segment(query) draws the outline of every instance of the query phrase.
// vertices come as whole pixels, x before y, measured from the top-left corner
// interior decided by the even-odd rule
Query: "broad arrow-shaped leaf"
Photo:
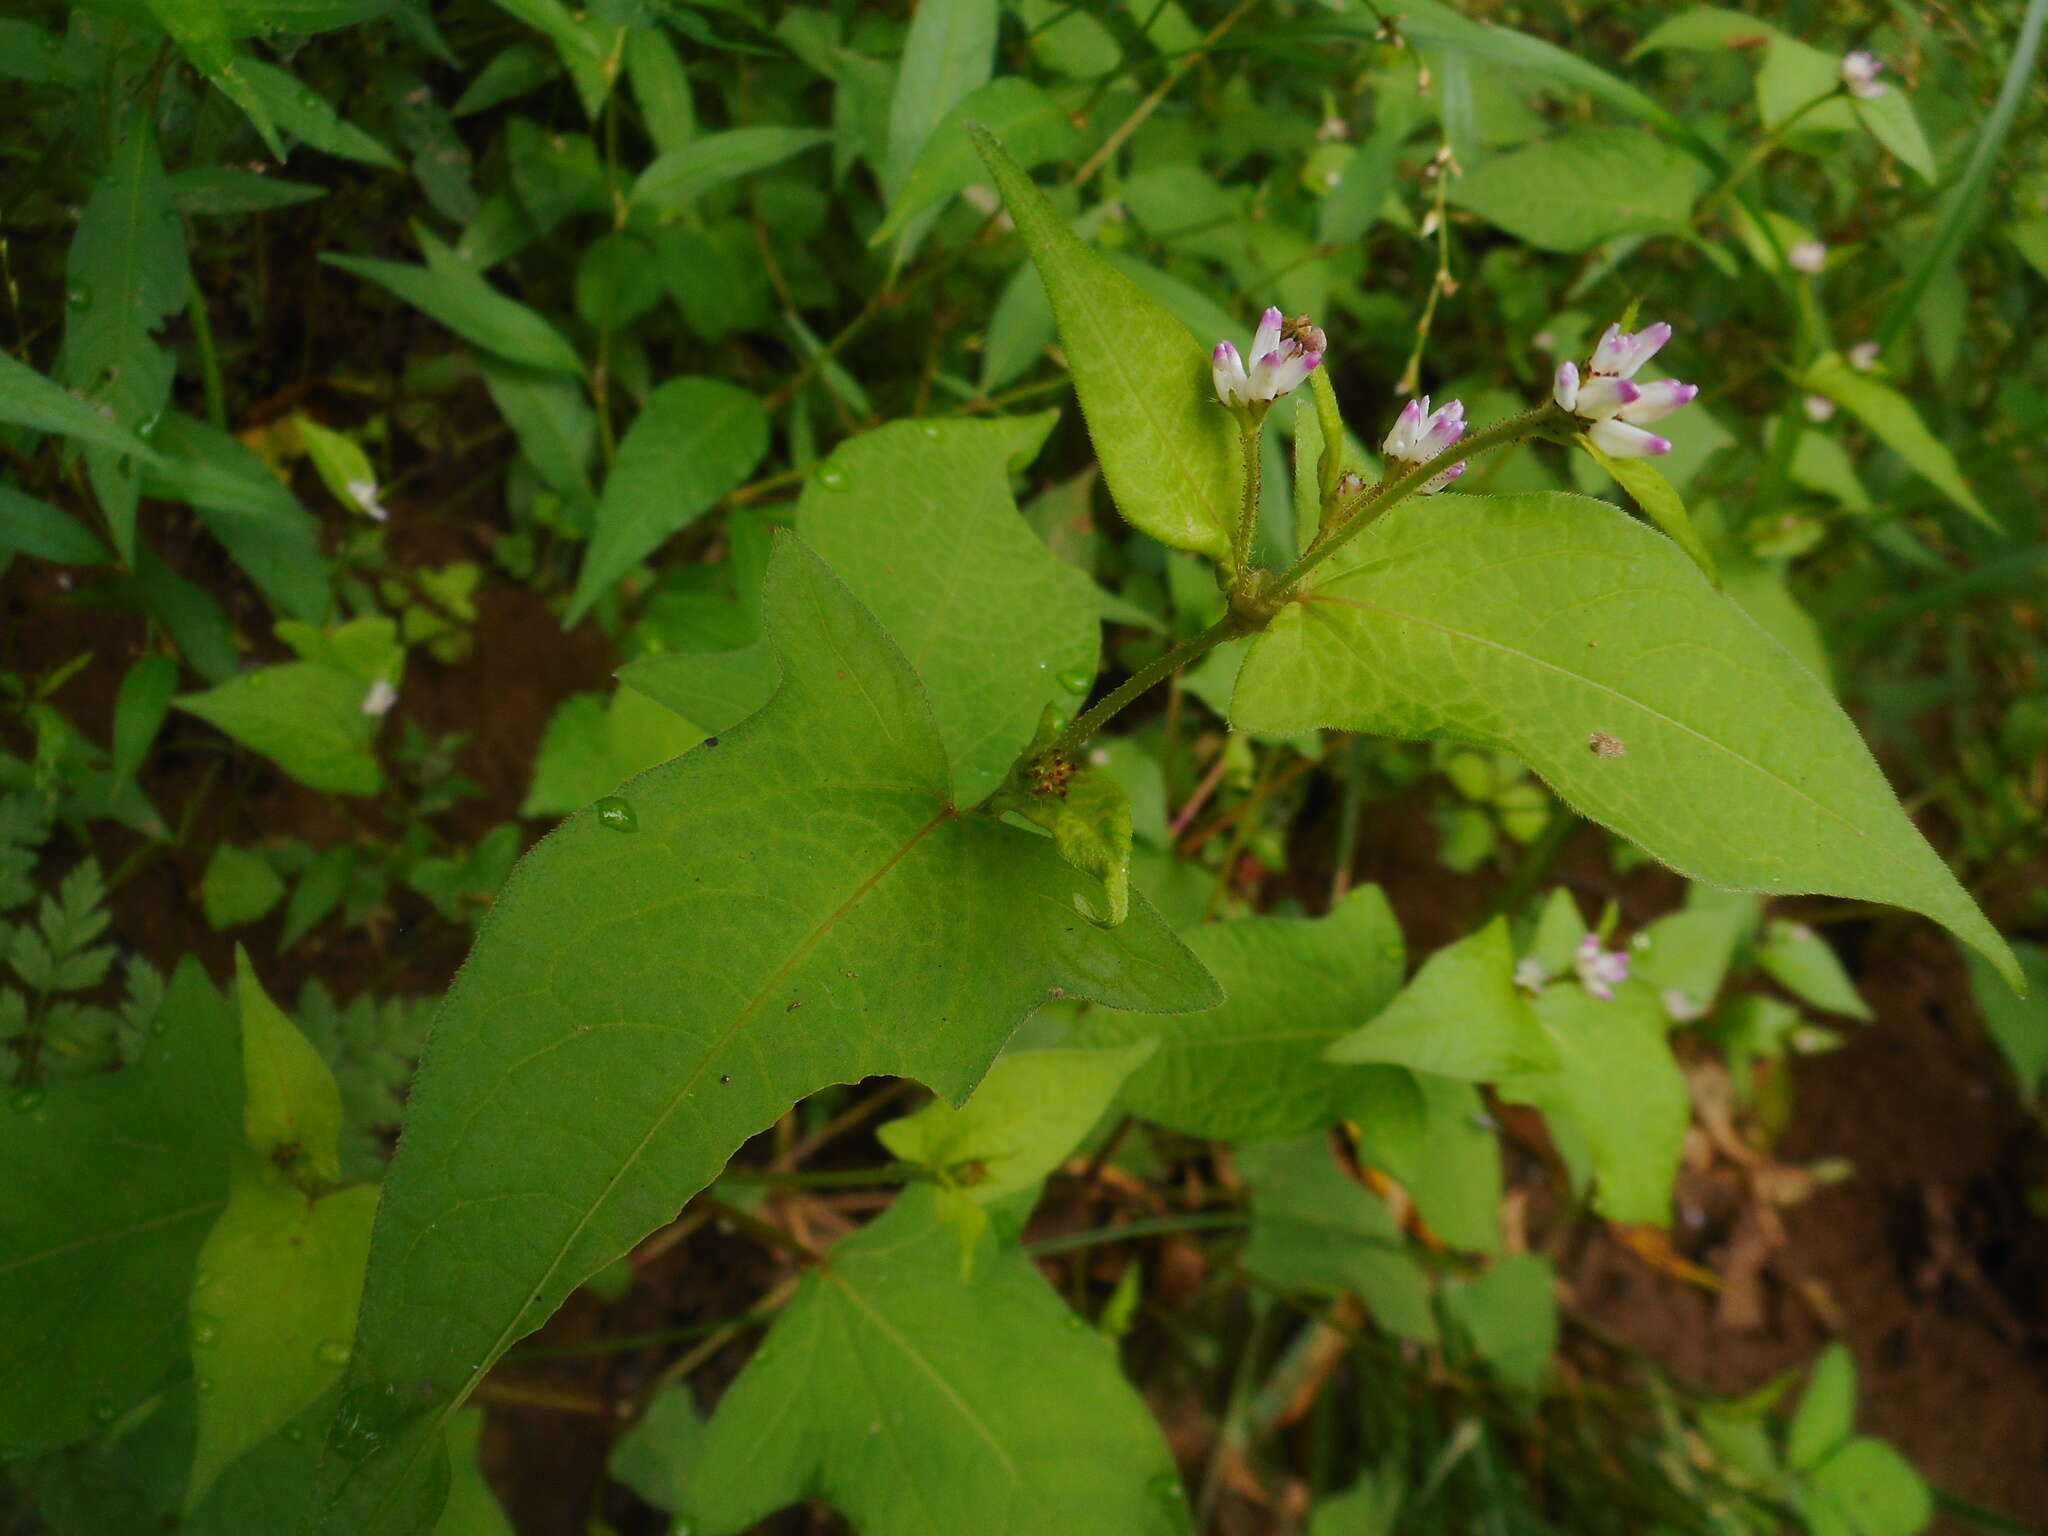
[[[1159,1048],[1125,1083],[1119,1102],[1130,1111],[1191,1134],[1239,1140],[1277,1139],[1326,1131],[1340,1120],[1365,1114],[1384,1088],[1385,1067],[1334,1066],[1324,1057],[1328,1047],[1381,1012],[1400,988],[1405,957],[1402,933],[1381,890],[1370,885],[1356,890],[1322,919],[1254,917],[1188,929],[1188,942],[1223,984],[1228,1000],[1219,1008],[1164,1023],[1102,1008],[1088,1010],[1067,1043],[1100,1048],[1157,1036]]]
[[[751,1529],[760,1517],[813,1493],[830,1501],[866,1536],[1051,1533],[1061,1536],[1173,1536],[1191,1526],[1160,1430],[1118,1369],[1113,1346],[1065,1308],[1024,1254],[983,1236],[964,1280],[952,1237],[936,1219],[934,1190],[909,1190],[886,1215],[838,1245],[810,1275],[714,1415],[674,1529],[714,1536]]]
[[[1043,280],[1098,458],[1118,509],[1130,523],[1164,543],[1226,561],[1229,555],[1229,520],[1234,514],[1242,480],[1229,417],[1216,402],[1208,352],[1175,316],[1081,241],[1003,147],[984,129],[969,127]]]
[[[1251,646],[1230,711],[1238,727],[1282,736],[1327,726],[1399,737],[1459,740],[1515,752],[1580,811],[1620,832],[1675,869],[1709,885],[1779,894],[1815,892],[1883,901],[1932,916],[2018,981],[2006,945],[1902,810],[1854,727],[1819,681],[1705,580],[1675,545],[1606,504],[1558,492],[1496,497],[1447,495],[1409,501],[1330,559],[1303,600],[1289,604]]]
[[[416,1532],[435,1512],[446,1477],[440,1426],[500,1353],[547,1317],[571,1289],[675,1214],[741,1144],[814,1089],[876,1073],[914,1076],[957,1103],[972,1089],[1014,1027],[1048,997],[1067,994],[1167,1012],[1215,1005],[1216,985],[1142,899],[1119,928],[1099,929],[1079,914],[1100,895],[1040,837],[955,808],[945,753],[915,675],[872,618],[804,544],[781,536],[765,579],[764,624],[782,671],[779,691],[760,713],[566,821],[514,872],[444,1006],[413,1092],[404,1138],[381,1203],[352,1364],[323,1475],[329,1531]]]
[[[85,1437],[146,1397],[185,1354],[186,1313],[195,1257],[228,1196],[230,1157],[241,1136],[241,1073],[234,1021],[195,960],[181,965],[160,1008],[145,1055],[125,1071],[15,1093],[12,1111],[0,1121],[0,1370],[0,1446],[14,1455],[41,1453]]]

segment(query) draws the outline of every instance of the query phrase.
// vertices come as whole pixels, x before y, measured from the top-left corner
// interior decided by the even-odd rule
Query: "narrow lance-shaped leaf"
[[[532,309],[497,292],[482,277],[449,263],[435,269],[388,261],[323,252],[321,260],[378,284],[434,319],[465,340],[510,361],[545,370],[580,374],[583,364],[574,349],[553,325]]]
[[[1952,450],[1929,430],[1909,399],[1889,386],[1856,371],[1840,354],[1829,352],[1809,366],[1804,381],[1806,387],[1836,401],[1860,419],[1881,440],[1956,505],[1985,526],[1999,532],[2001,527],[1963,478]]]
[[[1325,726],[1409,738],[1460,740],[1516,753],[1582,813],[1615,829],[1673,868],[1709,885],[1782,894],[1817,892],[1889,902],[1934,917],[2017,980],[2008,948],[1904,813],[1855,729],[1819,681],[1707,582],[1674,545],[1603,502],[1544,492],[1495,498],[1448,494],[1404,504],[1328,561],[1315,585],[1255,640],[1238,681],[1231,718],[1241,728],[1287,735]]]
[[[912,672],[869,615],[794,535],[781,535],[767,572],[763,620],[781,670],[781,688],[762,712],[570,819],[526,858],[502,893],[435,1026],[383,1200],[349,1382],[327,1453],[325,1528],[358,1536],[408,1529],[439,1503],[441,1423],[512,1342],[541,1323],[570,1291],[676,1212],[740,1144],[818,1087],[877,1074],[916,1076],[956,1103],[967,1095],[1016,1024],[1049,996],[1074,995],[1165,1011],[1214,1005],[1215,984],[1141,898],[1122,927],[1096,928],[1076,907],[1097,898],[1043,838],[956,808],[941,742]]]
[[[745,479],[766,451],[769,421],[757,397],[736,385],[712,378],[688,377],[669,380],[654,391],[622,440],[598,507],[590,542],[564,622],[574,625],[612,584]]]
[[[1226,561],[1242,477],[1230,419],[1215,399],[1208,350],[1166,309],[1079,240],[1015,161],[987,131],[969,127],[1043,280],[1098,458],[1118,509],[1130,523],[1166,544]]]

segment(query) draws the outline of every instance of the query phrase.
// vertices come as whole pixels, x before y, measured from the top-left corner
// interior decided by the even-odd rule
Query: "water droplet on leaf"
[[[848,479],[844,472],[835,468],[823,470],[819,476],[820,483],[829,489],[844,491],[848,485]]]
[[[941,429],[937,424],[927,423],[923,427],[923,432],[926,437],[935,439],[941,436]]]
[[[81,311],[90,307],[93,295],[91,285],[81,279],[69,285],[66,292],[66,301],[72,309]]]
[[[339,1367],[347,1364],[351,1354],[351,1347],[348,1342],[330,1339],[322,1342],[315,1351],[316,1362],[324,1366]]]
[[[1068,668],[1056,674],[1056,680],[1067,692],[1077,695],[1085,695],[1092,685],[1094,680],[1093,670],[1081,668]]]
[[[200,1376],[195,1379],[195,1388],[200,1396],[209,1396],[215,1389],[216,1383],[212,1377]]]
[[[191,1328],[192,1342],[198,1347],[210,1347],[218,1343],[221,1335],[221,1327],[216,1319],[203,1315],[195,1315]]]
[[[95,1424],[104,1427],[111,1425],[118,1416],[118,1411],[113,1402],[105,1398],[95,1399],[90,1408],[90,1416]]]
[[[631,805],[623,797],[609,796],[598,801],[595,808],[598,819],[605,826],[615,831],[629,833],[637,830],[637,816]]]

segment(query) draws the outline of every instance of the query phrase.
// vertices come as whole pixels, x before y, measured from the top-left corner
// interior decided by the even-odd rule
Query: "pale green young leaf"
[[[1578,947],[1589,931],[1575,897],[1569,889],[1558,885],[1545,897],[1530,937],[1528,954],[1539,963],[1546,978],[1563,976],[1571,972]]]
[[[1651,460],[1640,458],[1618,459],[1606,453],[1588,437],[1580,436],[1579,444],[1629,495],[1655,526],[1677,543],[1714,587],[1722,586],[1721,577],[1713,557],[1689,517],[1682,496]]]
[[[1229,527],[1240,497],[1241,475],[1230,418],[1215,399],[1208,349],[1162,306],[1080,241],[996,139],[971,126],[970,133],[988,166],[1043,280],[1094,446],[1117,508],[1132,525],[1171,546],[1227,561],[1230,549]]]
[[[1231,713],[1238,727],[1286,735],[1320,727],[1458,740],[1514,752],[1576,807],[1690,877],[1727,888],[1784,894],[1812,891],[1884,901],[1932,916],[2014,976],[2005,943],[1906,817],[1855,729],[1819,681],[1708,584],[1674,545],[1607,504],[1559,493],[1479,498],[1448,493],[1405,503],[1322,566],[1317,584],[1254,641],[1238,682]]]
[[[1809,926],[1776,919],[1769,924],[1755,952],[1758,963],[1764,971],[1802,1001],[1824,1011],[1842,1014],[1867,1022],[1875,1017],[1831,946]]]
[[[1848,1346],[1838,1342],[1827,1346],[1815,1364],[1788,1431],[1787,1463],[1798,1470],[1810,1470],[1850,1438],[1853,1430],[1856,1392],[1856,1365]]]
[[[338,1142],[342,1117],[338,1086],[324,1060],[293,1023],[267,995],[251,966],[244,948],[236,946],[236,991],[242,1026],[245,1142],[250,1150],[308,1187],[324,1186],[339,1179]]]
[[[2027,983],[2026,996],[2019,996],[1990,966],[1974,955],[1969,956],[1971,994],[1987,1030],[2013,1072],[2022,1096],[2030,1100],[2038,1094],[2048,1073],[2048,950],[2031,943],[2019,943],[2013,947]]]
[[[1031,1187],[1051,1173],[1108,1109],[1125,1079],[1153,1052],[1154,1042],[1147,1040],[1122,1048],[1035,1050],[1007,1055],[998,1060],[964,1105],[957,1109],[940,1098],[911,1115],[879,1126],[877,1136],[898,1159],[924,1166],[983,1206]]]
[[[1408,1479],[1399,1466],[1390,1465],[1380,1468],[1366,1468],[1346,1491],[1317,1505],[1310,1518],[1309,1536],[1400,1536],[1399,1518],[1408,1493]]]
[[[1856,124],[1850,98],[1840,90],[1840,54],[1821,49],[1775,29],[1765,48],[1755,83],[1758,112],[1766,128],[1773,128],[1799,114],[1794,131],[1803,135],[1852,132]]]
[[[241,1139],[241,1072],[234,1020],[196,961],[186,960],[174,976],[140,1060],[118,1073],[57,1082],[0,1116],[0,1228],[8,1237],[0,1262],[0,1357],[8,1362],[8,1389],[0,1395],[0,1442],[17,1454],[38,1454],[80,1440],[153,1392],[186,1351],[186,1314],[195,1257],[227,1197],[230,1155]]]
[[[965,1098],[1018,1022],[1056,993],[1167,1012],[1214,1005],[1216,985],[1141,899],[1120,928],[1097,928],[1076,909],[1092,882],[1064,864],[1046,839],[955,808],[943,746],[912,672],[877,624],[798,538],[779,536],[765,582],[764,622],[782,677],[774,699],[752,719],[622,787],[623,805],[574,815],[528,855],[501,894],[433,1030],[384,1197],[349,1386],[324,1482],[332,1530],[383,1533],[438,1500],[440,1423],[514,1340],[539,1325],[575,1286],[631,1247],[715,1176],[733,1150],[818,1087],[877,1074],[915,1076],[955,1103]]]
[[[1663,1015],[1653,994],[1639,982],[1625,982],[1605,1001],[1572,984],[1549,985],[1530,1005],[1538,1021],[1550,1036],[1560,1063],[1556,1071],[1504,1080],[1497,1089],[1508,1102],[1533,1104],[1550,1119],[1563,1122],[1568,1162],[1574,1145],[1583,1147],[1587,1166],[1574,1167],[1575,1174],[1594,1183],[1596,1208],[1613,1220],[1665,1223],[1670,1219],[1672,1185],[1691,1113],[1686,1083],[1665,1039]]]
[[[604,592],[648,555],[746,479],[767,449],[768,415],[755,395],[725,380],[690,376],[669,380],[653,391],[623,438],[600,499],[592,534],[564,622],[573,626]]]
[[[1067,109],[1037,83],[1019,76],[1006,76],[981,86],[956,103],[924,143],[882,223],[868,241],[871,246],[886,244],[916,216],[949,198],[984,174],[982,166],[966,126],[976,122],[998,137],[1022,167],[1028,168],[1065,159],[1075,152],[1081,140]]]
[[[1382,1062],[1476,1083],[1555,1068],[1558,1059],[1514,980],[1516,961],[1505,919],[1496,918],[1480,930],[1431,956],[1408,985],[1378,1016],[1330,1044],[1325,1058],[1340,1063]]]
[[[1742,943],[1757,924],[1757,904],[1753,898],[1719,896],[1710,900],[1696,899],[1710,894],[1696,887],[1686,908],[1655,920],[1642,931],[1644,942],[1631,949],[1632,974],[1657,994],[1669,1017],[1683,1021],[1698,1017],[1714,1008],[1729,969]]]
[[[201,909],[209,928],[216,932],[258,921],[283,898],[286,885],[267,859],[255,850],[224,842],[217,846],[202,876],[200,888]]]
[[[366,683],[343,668],[324,663],[292,662],[248,672],[205,692],[178,696],[174,706],[202,718],[311,787],[344,794],[374,795],[382,785],[382,772],[371,748],[378,717],[365,713]]]
[[[1473,1252],[1494,1252],[1500,1247],[1500,1208],[1503,1195],[1500,1137],[1479,1090],[1469,1082],[1425,1072],[1411,1072],[1395,1067],[1353,1069],[1383,1072],[1414,1093],[1421,1112],[1414,1127],[1405,1123],[1405,1093],[1385,1095],[1381,1103],[1401,1106],[1394,1117],[1367,1114],[1360,1124],[1359,1160],[1389,1174],[1409,1193],[1431,1231],[1452,1247]]]
[[[1283,1290],[1325,1294],[1350,1292],[1362,1298],[1380,1325],[1405,1338],[1428,1341],[1436,1337],[1426,1273],[1410,1252],[1386,1203],[1340,1169],[1325,1137],[1252,1143],[1237,1148],[1236,1167],[1253,1194],[1253,1227],[1241,1262],[1250,1273]]]
[[[322,252],[320,260],[382,286],[403,301],[419,309],[464,340],[509,361],[543,370],[580,375],[584,365],[573,347],[550,322],[530,308],[499,293],[478,274],[448,262],[431,271],[428,267]]]
[[[1448,184],[1449,199],[1531,244],[1553,251],[1577,252],[1622,235],[1671,233],[1683,228],[1701,185],[1701,168],[1686,152],[1639,131],[1602,128],[1545,140],[1482,162]]]
[[[1936,181],[1937,169],[1932,151],[1908,95],[1894,83],[1880,96],[1853,100],[1855,114],[1866,130],[1889,152],[1931,185]]]
[[[758,125],[731,129],[691,139],[680,147],[659,155],[637,178],[630,193],[631,202],[656,216],[673,218],[687,211],[705,192],[768,168],[827,141],[831,136],[822,130],[785,126]]]
[[[659,653],[631,662],[617,673],[622,684],[657,701],[708,733],[717,734],[755,713],[772,696],[779,674],[772,646],[763,639],[742,647],[721,651]]]
[[[2002,532],[2000,525],[1963,478],[1952,450],[1929,430],[1911,402],[1895,389],[1855,370],[1840,354],[1831,351],[1812,363],[1803,378],[1804,387],[1830,398],[1859,418],[1881,441],[1961,509],[1989,529]]]
[[[381,516],[382,510],[378,497],[377,476],[364,450],[351,438],[300,414],[292,420],[320,479],[337,501],[351,512]]]
[[[1000,10],[995,0],[923,0],[914,13],[898,66],[889,111],[884,159],[879,169],[882,187],[892,201],[899,199],[923,150],[949,112],[991,77]]]
[[[1897,1450],[1881,1440],[1861,1435],[1843,1444],[1808,1474],[1812,1499],[1841,1519],[1855,1536],[1916,1536],[1927,1528],[1936,1513],[1935,1499],[1925,1480]]]
[[[683,1492],[677,1527],[705,1536],[728,1536],[809,1495],[829,1502],[866,1536],[928,1536],[937,1532],[1057,1532],[1064,1536],[1178,1536],[1191,1528],[1171,1459],[1150,1412],[1119,1371],[1114,1344],[1069,1312],[1024,1254],[983,1235],[964,1278],[951,1233],[938,1222],[935,1191],[913,1187],[890,1211],[832,1249],[829,1262],[810,1271],[754,1358],[721,1399],[696,1463],[703,1471]]]
[[[1100,1048],[1157,1036],[1158,1050],[1126,1083],[1119,1101],[1132,1113],[1191,1134],[1234,1140],[1260,1140],[1312,1134],[1361,1113],[1372,1097],[1374,1069],[1335,1067],[1322,1060],[1326,1047],[1383,1009],[1400,986],[1404,959],[1402,934],[1382,891],[1363,885],[1322,919],[1254,917],[1193,927],[1184,936],[1222,986],[1226,1000],[1209,1011],[1164,1021],[1104,1008],[1090,1009],[1068,1037],[1072,1045]]]
[[[515,1536],[514,1529],[486,1478],[478,1455],[486,1418],[483,1408],[464,1409],[450,1419],[446,1432],[448,1452],[451,1462],[451,1481],[448,1499],[433,1529],[433,1536]]]
[[[1662,20],[1641,39],[1629,55],[1631,62],[1661,49],[1674,48],[1708,52],[1745,49],[1784,35],[1772,22],[1731,8],[1702,5],[1688,8]]]
[[[1446,1288],[1446,1309],[1470,1337],[1474,1349],[1503,1380],[1532,1392],[1541,1386],[1559,1335],[1559,1315],[1550,1260],[1537,1255],[1524,1253],[1497,1260],[1476,1280],[1455,1282]]]
[[[374,1185],[357,1184],[314,1195],[281,1178],[261,1160],[246,1156],[235,1161],[228,1201],[200,1252],[191,1297],[190,1333],[194,1371],[205,1384],[198,1397],[198,1437],[185,1500],[188,1510],[200,1506],[221,1470],[280,1429],[340,1379],[362,1285],[377,1195]]]

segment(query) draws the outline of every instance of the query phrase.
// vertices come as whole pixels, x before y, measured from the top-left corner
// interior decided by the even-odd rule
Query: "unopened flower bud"
[[[1428,395],[1408,402],[1384,440],[1383,449],[1389,459],[1412,467],[1427,464],[1451,448],[1464,434],[1466,427],[1463,403],[1455,399],[1432,411]],[[1418,488],[1421,494],[1433,494],[1464,473],[1466,462],[1458,461],[1430,478]]]
[[[1817,424],[1826,423],[1836,411],[1836,403],[1826,396],[1818,394],[1808,394],[1803,402],[1805,413],[1809,420]]]
[[[1610,325],[1597,345],[1583,377],[1574,362],[1559,365],[1553,383],[1553,401],[1586,425],[1587,436],[1604,452],[1613,457],[1639,457],[1665,454],[1672,447],[1667,439],[1642,429],[1642,424],[1660,419],[1691,401],[1698,394],[1697,386],[1666,379],[1637,384],[1633,376],[1670,339],[1671,327],[1662,321],[1635,333],[1623,333],[1617,325]]]
[[[1847,359],[1853,369],[1859,372],[1873,372],[1878,364],[1881,352],[1881,345],[1877,341],[1871,340],[1858,343],[1849,349]]]
[[[1252,409],[1261,413],[1272,401],[1296,389],[1320,363],[1326,342],[1323,332],[1302,315],[1288,322],[1277,307],[1266,309],[1252,341],[1252,362],[1248,369],[1233,343],[1220,340],[1212,354],[1212,377],[1219,401],[1235,410]]]
[[[1604,951],[1598,936],[1589,933],[1581,941],[1574,955],[1574,968],[1584,989],[1592,996],[1602,1001],[1612,1001],[1616,986],[1628,979],[1630,972],[1630,957],[1625,950]]]
[[[1797,271],[1811,275],[1820,273],[1825,267],[1828,247],[1821,241],[1808,239],[1795,242],[1787,250],[1787,261]]]
[[[395,686],[387,679],[379,678],[372,682],[361,703],[361,713],[377,717],[384,716],[396,703],[399,696]]]

